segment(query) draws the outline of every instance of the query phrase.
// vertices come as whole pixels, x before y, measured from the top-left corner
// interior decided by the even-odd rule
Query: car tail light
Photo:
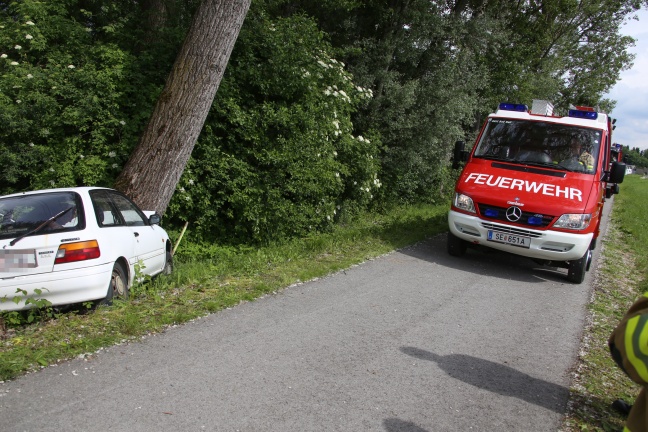
[[[55,258],[55,264],[59,264],[94,259],[100,257],[100,249],[96,240],[82,242],[68,243],[60,245]]]

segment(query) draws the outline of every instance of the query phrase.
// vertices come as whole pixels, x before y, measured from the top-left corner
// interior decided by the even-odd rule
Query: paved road
[[[0,429],[4,431],[348,431],[424,432],[443,431],[557,431],[566,408],[571,367],[576,362],[593,272],[581,286],[565,282],[565,271],[538,267],[530,261],[500,253],[471,251],[463,258],[452,258],[445,252],[445,234],[441,236],[322,279],[289,288],[279,293],[214,314],[136,343],[115,346],[83,360],[77,359],[0,385]]]

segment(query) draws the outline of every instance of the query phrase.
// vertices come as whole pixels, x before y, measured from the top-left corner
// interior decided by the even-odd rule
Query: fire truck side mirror
[[[610,172],[608,178],[608,182],[618,184],[623,182],[626,171],[626,164],[620,162],[614,161],[611,165]]]
[[[453,169],[457,169],[460,167],[460,163],[466,161],[468,157],[468,153],[465,149],[465,141],[456,141],[455,144],[453,153],[452,166]]]

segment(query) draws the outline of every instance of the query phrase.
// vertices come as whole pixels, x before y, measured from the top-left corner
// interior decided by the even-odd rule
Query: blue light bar
[[[500,103],[499,108],[500,110],[504,110],[522,112],[527,112],[529,107],[523,104],[505,103]]]
[[[486,209],[484,213],[484,214],[486,217],[495,218],[497,217],[499,213],[497,210],[493,209]]]
[[[534,216],[530,216],[527,221],[528,224],[531,225],[542,225],[543,221],[543,218],[541,217]]]
[[[570,110],[569,109],[568,115],[569,117],[585,119],[594,120],[596,120],[598,116],[598,112],[593,111]]]

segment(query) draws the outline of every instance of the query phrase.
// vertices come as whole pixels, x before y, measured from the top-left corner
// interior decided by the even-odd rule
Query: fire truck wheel
[[[447,247],[448,253],[452,256],[459,257],[463,255],[466,251],[467,247],[467,242],[459,238],[450,232],[448,232],[447,241]]]
[[[580,284],[584,281],[585,275],[590,265],[591,261],[591,251],[592,250],[588,249],[584,256],[577,260],[574,260],[569,262],[567,279],[571,282],[576,284]]]

